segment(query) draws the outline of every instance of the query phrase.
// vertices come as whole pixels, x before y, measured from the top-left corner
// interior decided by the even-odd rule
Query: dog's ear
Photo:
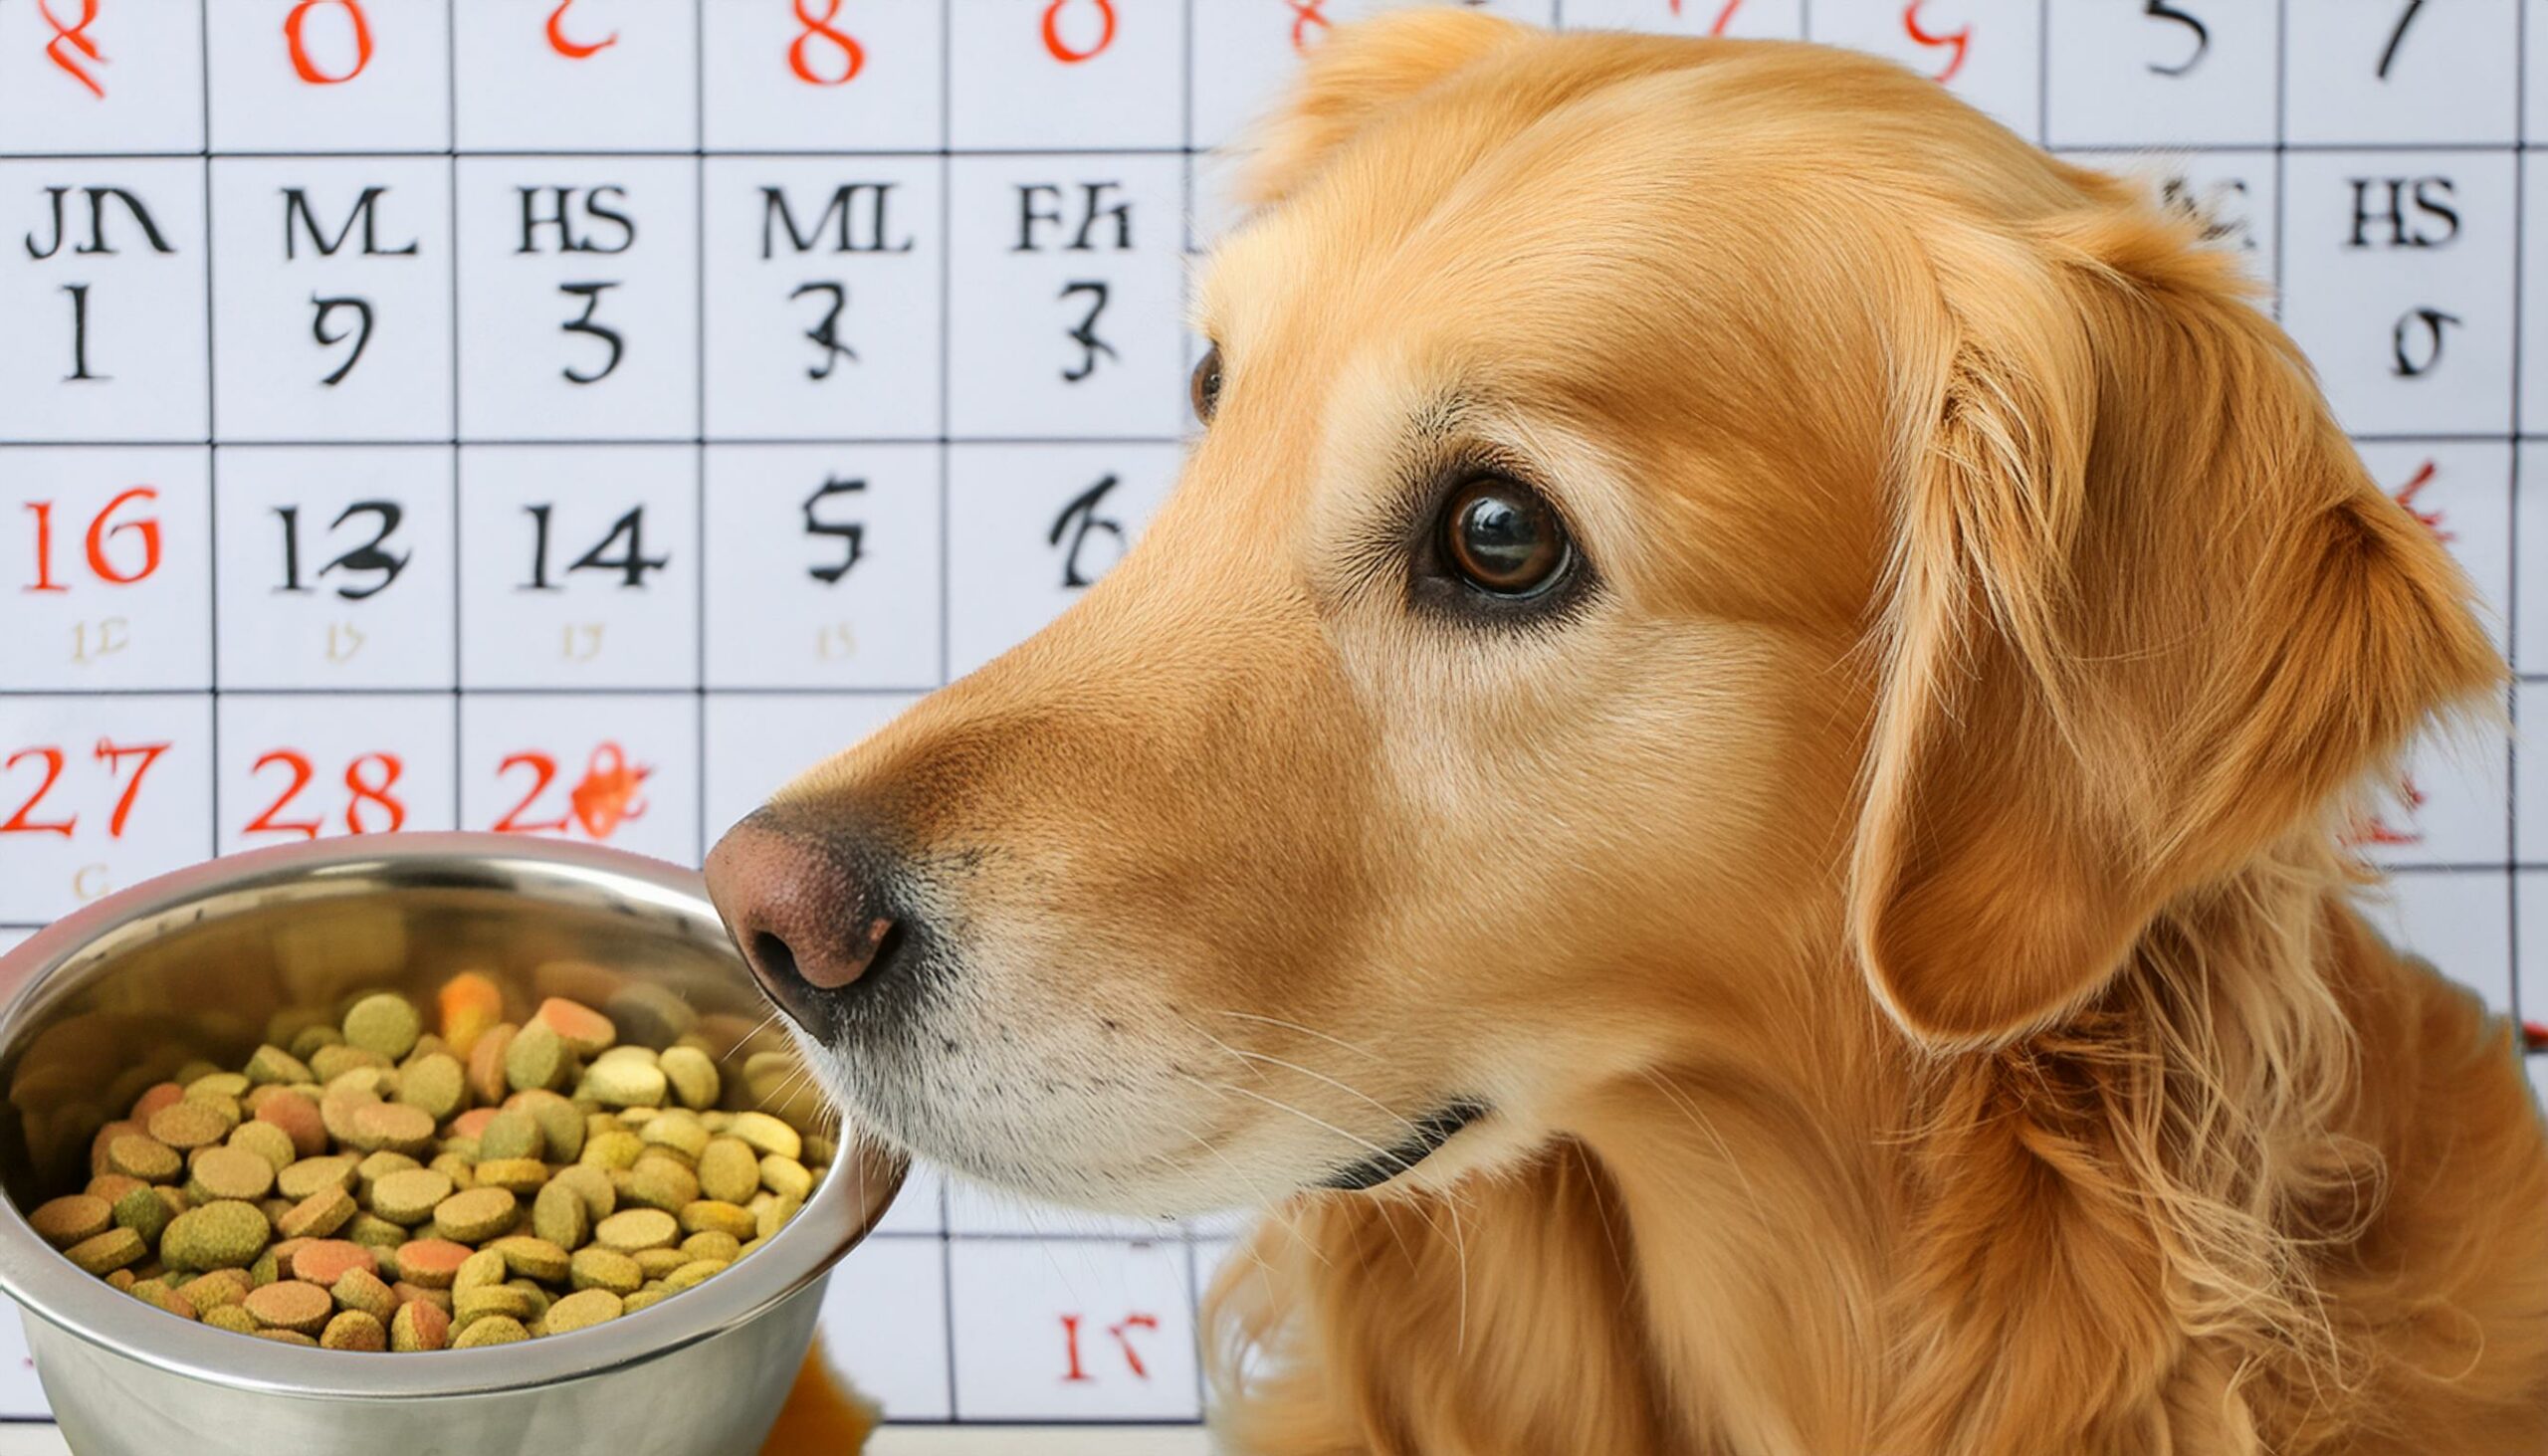
[[[2094,996],[2160,909],[2294,832],[2325,832],[2370,774],[2390,768],[2407,740],[2435,712],[2474,704],[2504,670],[2470,608],[2470,588],[2434,533],[2370,480],[2288,339],[2244,303],[2230,266],[2173,223],[2121,204],[2022,236],[1932,237],[1938,283],[1902,335],[1893,553],[1882,598],[1881,681],[1851,878],[1853,939],[1877,996],[1906,1031],[1936,1048],[1998,1045],[2049,1024]]]
[[[1242,200],[1256,206],[1282,201],[1367,125],[1432,84],[1494,50],[1533,34],[1526,27],[1471,10],[1427,9],[1386,15],[1345,26],[1317,44],[1282,107],[1253,133],[1254,150],[1238,190]]]

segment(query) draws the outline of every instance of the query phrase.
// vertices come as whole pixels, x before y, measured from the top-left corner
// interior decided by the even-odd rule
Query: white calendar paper
[[[1356,0],[0,0],[0,945],[96,896],[210,855],[316,835],[457,827],[574,836],[690,863],[780,780],[1033,632],[1118,559],[1172,484],[1188,429],[1183,382],[1201,346],[1180,323],[1190,260],[1232,216],[1223,149]],[[2548,476],[2548,369],[2522,363],[2548,321],[2548,195],[2528,149],[2548,118],[2525,79],[2548,36],[2548,0],[1517,0],[1486,7],[1545,24],[1816,39],[1893,56],[2061,153],[2146,173],[2248,261],[2381,481],[2442,533],[2494,607],[2521,725],[2548,723],[2548,592],[2523,590],[2523,559],[2548,559],[2548,511],[2524,501]],[[947,1186],[926,1171],[832,1283],[823,1324],[835,1358],[901,1422],[1193,1420],[1201,1413],[1193,1303],[1233,1228],[1089,1219]],[[2548,776],[2515,748],[2422,753],[2373,851],[2398,872],[2390,927],[2497,1006],[2548,1022]],[[0,1419],[45,1417],[21,1351],[0,1349]]]

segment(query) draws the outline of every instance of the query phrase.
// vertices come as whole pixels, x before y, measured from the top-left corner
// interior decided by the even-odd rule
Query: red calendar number
[[[844,85],[856,78],[864,67],[864,49],[856,39],[833,25],[839,13],[841,0],[824,0],[824,12],[819,18],[808,9],[810,0],[794,0],[793,11],[804,29],[789,45],[787,54],[791,71],[805,84],[826,87]],[[821,53],[830,60],[830,67],[817,67],[818,42]]]
[[[596,42],[580,43],[572,40],[564,30],[565,17],[575,0],[561,0],[549,14],[544,28],[547,42],[556,53],[569,59],[578,60],[586,59],[615,44],[618,38],[616,31]]]
[[[55,744],[21,748],[0,761],[0,773],[14,772],[23,761],[40,764],[41,781],[5,822],[0,822],[0,833],[52,833],[68,838],[74,836],[79,818],[76,812],[60,819],[38,819],[39,806],[63,777],[69,760],[64,749]],[[146,775],[159,756],[172,745],[168,743],[118,744],[102,737],[94,746],[92,758],[105,765],[109,781],[121,777],[127,759],[136,759],[108,816],[108,838],[121,838]]]
[[[1914,42],[1928,48],[1948,47],[1951,53],[1944,67],[1933,75],[1933,79],[1942,84],[1951,82],[1965,64],[1972,37],[1972,27],[1969,23],[1961,29],[1951,32],[1932,32],[1925,27],[1918,14],[1926,0],[1910,0],[1903,10],[1902,23],[1905,31]]]
[[[155,502],[159,497],[154,487],[138,486],[116,495],[87,522],[84,538],[86,567],[97,580],[106,585],[131,585],[154,575],[161,562],[163,543],[160,523],[155,516],[116,517],[130,504]],[[22,590],[34,592],[58,592],[70,589],[55,578],[53,501],[23,503],[33,516],[37,568],[35,581]]]
[[[299,0],[287,16],[283,27],[291,63],[302,82],[313,85],[336,85],[352,80],[366,68],[374,50],[371,34],[360,0]],[[329,74],[317,63],[305,42],[305,28],[312,11],[321,8],[341,9],[348,27],[352,53],[351,63],[339,74]]]
[[[54,34],[45,47],[45,54],[52,64],[72,77],[98,99],[105,98],[105,89],[79,57],[85,57],[87,62],[104,65],[105,59],[97,42],[85,33],[99,17],[100,0],[80,0],[79,19],[67,24],[53,12],[51,0],[37,0],[38,14]]]
[[[340,778],[346,793],[341,819],[347,834],[390,832],[403,827],[407,810],[394,791],[404,768],[398,755],[381,752],[359,754],[347,763]],[[252,766],[251,775],[262,773],[271,766],[283,767],[291,777],[281,793],[242,831],[247,834],[274,833],[317,839],[322,830],[320,818],[291,819],[278,818],[313,781],[317,771],[309,757],[297,749],[284,748],[263,753]]]
[[[1295,51],[1305,51],[1309,43],[1309,33],[1312,26],[1324,33],[1332,28],[1332,22],[1323,12],[1324,0],[1284,0],[1293,13],[1290,31],[1291,44]]]
[[[1138,1379],[1150,1379],[1147,1367],[1128,1332],[1137,1329],[1156,1332],[1161,1326],[1157,1316],[1143,1313],[1130,1313],[1122,1322],[1106,1327],[1106,1332],[1116,1343],[1131,1373]],[[1094,1377],[1088,1373],[1083,1362],[1081,1344],[1082,1316],[1075,1314],[1063,1314],[1058,1317],[1064,1330],[1067,1369],[1062,1378],[1065,1383],[1093,1381]]]
[[[2420,830],[2395,828],[2375,813],[2363,821],[2344,838],[2350,846],[2409,847],[2423,843],[2425,837]],[[2428,798],[2411,775],[2400,778],[2399,796],[2411,816],[2427,802]]]
[[[1055,60],[1064,64],[1078,64],[1101,54],[1112,44],[1117,32],[1117,17],[1112,0],[1084,0],[1085,5],[1093,9],[1098,30],[1092,42],[1080,46],[1064,35],[1064,26],[1070,14],[1078,7],[1073,0],[1049,0],[1041,19],[1041,35],[1045,49]]]
[[[2417,497],[2438,476],[2438,462],[2426,460],[2407,482],[2391,495],[2393,499],[2433,532],[2440,541],[2447,542],[2455,538],[2455,533],[2443,527],[2442,512],[2419,510],[2414,503]]]
[[[1723,36],[1744,0],[1724,0],[1708,31],[1710,36]],[[1671,13],[1677,18],[1683,14],[1684,0],[1670,0]]]
[[[492,827],[498,832],[527,833],[565,833],[575,826],[594,841],[607,840],[624,821],[642,817],[646,806],[638,791],[652,767],[630,763],[618,742],[604,741],[590,753],[581,778],[567,791],[565,809],[549,819],[525,818],[559,779],[558,762],[552,754],[534,750],[508,755],[498,763],[499,777],[527,768],[531,778],[529,789]]]

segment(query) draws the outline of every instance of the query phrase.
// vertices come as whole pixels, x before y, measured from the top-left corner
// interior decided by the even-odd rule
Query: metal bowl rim
[[[902,1184],[908,1162],[891,1154],[882,1186],[861,1206],[850,1197],[857,1179],[837,1163],[794,1219],[763,1247],[717,1278],[637,1314],[569,1334],[486,1349],[387,1355],[298,1348],[177,1320],[79,1270],[33,1232],[12,1199],[0,1198],[0,1287],[31,1316],[127,1358],[208,1383],[312,1399],[422,1399],[489,1393],[580,1379],[657,1358],[753,1319],[817,1279],[871,1231]],[[0,1053],[5,1053],[50,977],[86,948],[119,927],[228,892],[384,868],[503,867],[524,873],[526,881],[579,879],[646,896],[715,922],[699,873],[671,863],[600,846],[474,831],[405,831],[265,848],[194,864],[123,889],[61,919],[0,957]]]

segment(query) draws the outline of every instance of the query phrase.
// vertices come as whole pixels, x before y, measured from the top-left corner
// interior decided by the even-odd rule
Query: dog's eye
[[[1574,551],[1558,516],[1542,496],[1515,481],[1500,476],[1482,475],[1464,482],[1451,493],[1441,521],[1443,556],[1472,587],[1501,597],[1528,597],[1544,590],[1562,574]]]
[[[1217,344],[1211,344],[1195,367],[1189,382],[1191,405],[1198,420],[1207,423],[1212,419],[1223,382],[1221,359]]]

